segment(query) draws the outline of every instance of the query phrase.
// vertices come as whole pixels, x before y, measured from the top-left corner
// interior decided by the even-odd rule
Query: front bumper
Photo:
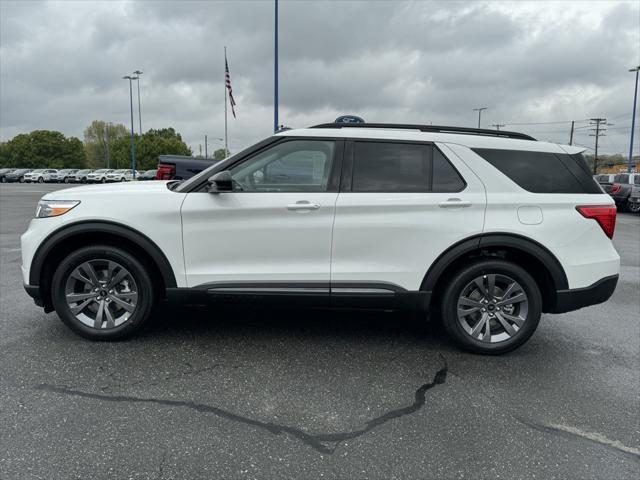
[[[615,290],[620,275],[613,275],[601,279],[588,287],[564,290],[560,290],[556,292],[556,303],[554,308],[550,313],[562,313],[577,310],[581,308],[605,302],[610,298]]]

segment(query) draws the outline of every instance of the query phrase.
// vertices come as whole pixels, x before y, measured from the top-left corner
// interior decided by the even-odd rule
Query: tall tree
[[[226,149],[222,148],[214,151],[213,156],[214,159],[217,160],[222,160],[226,158],[227,157],[227,153]]]
[[[0,167],[49,168],[84,168],[86,164],[86,158],[82,143],[78,138],[72,137],[67,138],[60,131],[36,130],[29,133],[18,135],[12,139],[0,145]]]
[[[153,169],[157,167],[158,159],[159,155],[169,154],[191,156],[193,151],[182,141],[182,136],[171,127],[162,129],[152,129],[143,134],[141,138],[139,135],[135,135],[136,157],[136,169],[141,170]],[[130,137],[120,138],[113,143],[111,148],[112,168],[129,168],[131,165],[131,150]]]
[[[125,125],[108,123],[100,120],[95,120],[84,130],[84,145],[89,167],[94,168],[106,168],[109,164],[110,148],[114,142],[129,135]]]

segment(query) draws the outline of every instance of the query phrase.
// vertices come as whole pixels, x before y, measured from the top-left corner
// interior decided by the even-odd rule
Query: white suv
[[[204,301],[267,301],[276,298],[329,306],[427,310],[441,319],[452,338],[464,348],[480,353],[502,353],[523,344],[535,331],[542,312],[559,313],[606,301],[616,288],[620,260],[611,242],[617,213],[612,199],[595,184],[578,148],[541,142],[519,133],[449,127],[373,124],[325,124],[313,128],[283,131],[215,165],[184,182],[143,182],[136,184],[83,187],[47,193],[39,203],[35,218],[22,238],[23,273],[26,290],[45,311],[56,310],[61,320],[78,334],[91,339],[114,339],[132,334],[148,320],[154,304],[164,298]]]
[[[24,179],[26,183],[35,182],[41,183],[55,181],[52,177],[57,175],[57,170],[53,169],[36,169],[24,175]]]
[[[131,169],[122,169],[120,170],[116,170],[106,174],[106,182],[122,182],[129,181],[133,180],[133,174]],[[139,174],[136,172],[136,176]]]
[[[86,177],[86,183],[107,183],[107,175],[115,171],[116,170],[110,169],[99,169],[87,174]]]

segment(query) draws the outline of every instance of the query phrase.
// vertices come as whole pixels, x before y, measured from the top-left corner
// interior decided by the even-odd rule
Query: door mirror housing
[[[208,182],[208,187],[207,192],[212,193],[231,192],[233,188],[231,172],[229,171],[221,171],[209,177]]]

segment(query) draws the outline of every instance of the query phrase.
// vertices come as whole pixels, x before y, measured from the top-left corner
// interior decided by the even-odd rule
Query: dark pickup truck
[[[634,186],[636,187],[640,186],[640,174],[636,173],[622,173],[614,176],[612,185],[610,187],[604,186],[605,190],[614,200],[619,210],[626,211],[630,210],[629,200]]]
[[[217,162],[217,160],[206,158],[200,158],[188,156],[168,155],[159,155],[158,169],[156,175],[156,180],[185,180],[195,175]]]

